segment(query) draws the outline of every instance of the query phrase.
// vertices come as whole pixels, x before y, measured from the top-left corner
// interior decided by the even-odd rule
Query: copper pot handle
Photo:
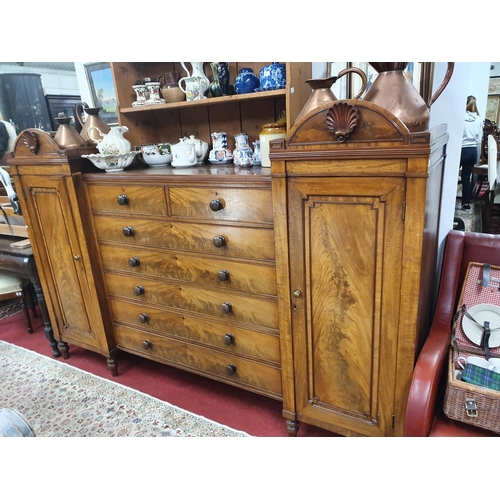
[[[79,102],[75,107],[75,112],[76,118],[83,129],[84,123],[81,118],[81,114],[84,112],[84,108],[88,108],[89,107],[87,103],[83,102]]]
[[[362,86],[360,92],[353,98],[355,99],[359,99],[359,97],[363,94],[366,89],[367,83],[367,79],[366,74],[360,69],[355,67],[352,67],[348,68],[343,69],[345,70],[340,71],[338,75],[337,74],[337,79],[339,79],[346,74],[351,72],[357,74],[361,77],[362,81]]]
[[[434,103],[444,90],[448,84],[454,71],[454,62],[448,62],[448,66],[447,71],[441,84],[429,101],[428,106],[429,107]]]

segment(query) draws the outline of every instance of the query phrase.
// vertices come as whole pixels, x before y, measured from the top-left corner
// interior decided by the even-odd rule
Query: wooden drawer
[[[195,312],[215,317],[227,322],[238,322],[253,325],[259,325],[267,328],[278,329],[278,321],[277,300],[268,296],[257,296],[235,291],[228,291],[177,282],[152,280],[143,276],[131,277],[105,273],[105,277],[109,294],[119,297],[123,297],[153,304],[161,304],[171,308]],[[227,313],[222,312],[222,306],[227,303],[231,304],[231,311]],[[135,294],[136,287],[142,287],[141,294]]]
[[[164,188],[156,186],[133,186],[95,185],[91,184],[87,186],[90,199],[91,205],[93,211],[108,211],[126,214],[140,214],[163,215],[167,215],[167,208]],[[125,204],[119,204],[119,197],[124,197]]]
[[[130,273],[160,277],[211,285],[224,289],[231,289],[272,295],[276,295],[276,277],[274,264],[262,264],[233,260],[222,257],[210,257],[166,250],[153,251],[138,247],[119,247],[101,244],[100,248],[101,260],[105,269],[123,271]]]
[[[190,251],[237,258],[249,258],[267,260],[274,260],[274,234],[273,229],[265,229],[244,227],[226,226],[215,224],[194,224],[186,222],[175,222],[165,219],[145,219],[129,217],[118,217],[99,215],[94,215],[94,222],[97,236],[100,241],[116,242],[135,245]],[[217,247],[214,239],[222,236],[224,241],[223,246]],[[127,232],[132,233],[129,237],[124,234],[124,228],[132,228]]]
[[[169,338],[160,336],[150,332],[143,332],[115,324],[115,335],[118,346],[124,350],[146,357],[198,373],[235,385],[265,393],[274,398],[281,399],[281,372],[279,368],[266,365],[258,362],[240,358],[230,353],[221,352]],[[237,369],[233,374],[226,374],[226,368],[232,365]]]
[[[271,191],[262,189],[228,188],[168,188],[172,216],[201,219],[209,221],[223,220],[228,221],[273,224],[272,198]],[[211,207],[211,201],[218,201],[219,208],[215,206]]]
[[[156,308],[143,304],[137,304],[111,299],[110,305],[114,321],[123,324],[154,332],[159,335],[165,334],[182,338],[187,341],[210,346],[226,352],[279,364],[280,360],[279,339],[277,332],[269,333],[258,332],[233,325],[226,325],[218,322],[202,319],[198,317]]]

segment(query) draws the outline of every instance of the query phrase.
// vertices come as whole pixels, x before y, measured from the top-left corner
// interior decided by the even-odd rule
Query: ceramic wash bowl
[[[98,168],[106,171],[107,172],[116,172],[123,171],[126,167],[130,166],[133,160],[138,153],[138,151],[129,151],[131,152],[114,155],[95,154],[85,155],[81,156],[88,159]]]
[[[171,147],[170,143],[159,143],[157,144],[153,144],[141,145],[136,148],[141,153],[143,162],[147,165],[151,167],[165,167],[170,165],[172,160]]]

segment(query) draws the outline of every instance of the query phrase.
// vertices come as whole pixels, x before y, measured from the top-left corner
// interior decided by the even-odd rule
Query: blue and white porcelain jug
[[[213,144],[213,148],[209,154],[209,159],[210,163],[215,164],[224,164],[233,162],[233,155],[231,151],[227,146],[227,134],[224,132],[213,132],[211,136]]]
[[[235,135],[235,143],[236,147],[233,153],[233,163],[237,166],[241,167],[248,168],[253,166],[253,152],[251,148],[248,144],[248,135],[244,133],[239,134]]]

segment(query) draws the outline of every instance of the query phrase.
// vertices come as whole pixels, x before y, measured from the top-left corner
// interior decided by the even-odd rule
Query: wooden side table
[[[18,249],[10,246],[11,243],[25,239],[15,237],[0,235],[0,270],[5,273],[29,279],[33,284],[44,322],[44,329],[45,335],[51,346],[53,356],[57,357],[61,356],[53,331],[40,282],[31,247],[24,249]]]

